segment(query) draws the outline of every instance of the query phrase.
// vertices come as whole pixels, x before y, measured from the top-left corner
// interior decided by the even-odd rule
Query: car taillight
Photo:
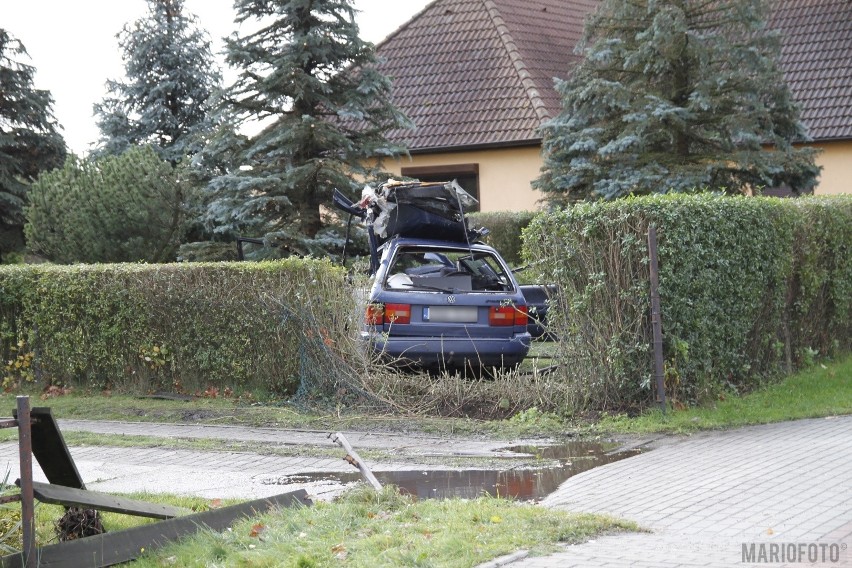
[[[528,321],[527,306],[518,306],[508,305],[506,306],[492,306],[489,310],[489,325],[494,326],[526,326]]]
[[[384,308],[384,323],[391,324],[409,324],[411,319],[411,306],[407,304],[401,304],[387,303]]]
[[[515,310],[514,324],[518,326],[526,326],[528,323],[528,306],[524,305],[525,306],[517,306]]]
[[[365,316],[365,324],[380,326],[384,324],[409,324],[411,317],[411,306],[407,304],[400,304],[390,303],[386,304],[376,303],[372,303],[367,305]]]

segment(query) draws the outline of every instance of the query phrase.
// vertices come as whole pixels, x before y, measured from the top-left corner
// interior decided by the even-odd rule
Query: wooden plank
[[[85,485],[79,473],[57,424],[48,407],[37,407],[31,409],[32,425],[32,452],[48,480],[52,484],[81,489],[85,489]],[[17,411],[13,414],[17,417]]]
[[[331,436],[332,441],[338,444],[349,453],[344,460],[358,468],[367,481],[372,485],[375,490],[382,491],[382,486],[370,469],[353,448],[346,438],[340,431]]]
[[[20,469],[21,507],[22,557],[27,568],[33,568],[37,566],[35,529],[33,476],[32,465],[32,435],[29,396],[17,396],[16,415],[21,418],[18,422],[19,456]]]
[[[93,536],[64,543],[50,545],[38,549],[39,568],[77,568],[84,566],[91,568],[99,568],[133,560],[141,554],[140,550],[151,550],[162,547],[182,537],[191,535],[202,529],[222,531],[239,519],[255,516],[276,507],[308,506],[312,503],[303,489],[292,492],[187,516],[175,518],[120,531]],[[0,557],[0,565],[4,568],[20,568],[24,566],[21,553]]]
[[[34,495],[40,502],[63,505],[67,507],[76,507],[89,508],[151,518],[167,519],[191,513],[188,509],[152,503],[144,501],[131,499],[94,491],[77,489],[37,482],[33,482]]]

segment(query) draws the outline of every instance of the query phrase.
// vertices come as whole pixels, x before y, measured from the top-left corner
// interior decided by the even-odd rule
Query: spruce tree
[[[52,111],[53,99],[48,91],[35,88],[33,80],[36,68],[20,60],[28,56],[25,47],[7,31],[0,27],[0,226],[23,227],[23,208],[26,203],[28,186],[42,171],[61,166],[65,155],[65,145]]]
[[[657,192],[709,190],[736,194],[787,185],[796,193],[812,191],[819,170],[814,164],[814,150],[791,145],[808,139],[778,64],[779,36],[766,28],[766,6],[764,0],[604,0],[595,14],[586,21],[583,58],[567,80],[556,83],[563,100],[563,112],[543,127],[544,168],[533,186],[545,192],[552,202]]]
[[[267,242],[300,254],[317,253],[334,247],[336,243],[324,228],[322,208],[330,206],[333,189],[352,192],[381,167],[381,160],[366,162],[372,158],[396,155],[403,149],[388,142],[384,133],[407,124],[406,120],[390,101],[391,81],[376,70],[374,45],[360,40],[350,0],[236,0],[237,23],[253,31],[244,35],[233,34],[226,42],[226,62],[241,71],[238,80],[228,89],[220,107],[221,117],[234,128],[221,135],[210,149],[228,164],[229,172],[211,181],[208,221],[220,234],[263,236]]]
[[[203,139],[212,129],[209,113],[210,97],[221,84],[221,76],[212,53],[209,36],[199,25],[195,16],[185,11],[183,0],[148,0],[148,15],[124,27],[118,36],[125,67],[126,79],[107,81],[109,95],[94,107],[101,133],[97,154],[120,154],[132,146],[149,144],[153,146],[161,157],[174,164],[183,158],[197,153],[204,143]]]

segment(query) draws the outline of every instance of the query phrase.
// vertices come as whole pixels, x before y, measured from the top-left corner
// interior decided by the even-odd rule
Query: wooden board
[[[50,483],[78,489],[85,489],[85,485],[79,473],[57,424],[48,407],[37,407],[31,409],[31,425],[32,451],[42,470]],[[17,409],[13,413],[17,419]]]
[[[62,505],[70,507],[92,508],[101,511],[108,511],[145,517],[161,519],[167,519],[191,513],[188,509],[158,504],[87,490],[83,490],[37,482],[33,482],[34,497],[41,502]],[[15,483],[20,485],[19,480]]]
[[[37,550],[39,568],[99,568],[130,561],[138,557],[142,549],[151,550],[162,547],[182,537],[193,534],[202,529],[222,531],[239,519],[258,515],[276,507],[308,506],[312,503],[303,489],[288,493],[195,514],[171,519],[120,531],[93,536],[73,541],[45,546]],[[23,568],[26,560],[19,553],[0,557],[0,565],[4,568]]]

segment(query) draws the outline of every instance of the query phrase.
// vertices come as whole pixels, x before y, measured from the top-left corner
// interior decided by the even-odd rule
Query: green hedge
[[[17,266],[0,268],[0,335],[6,366],[4,377],[7,383],[32,380],[42,383],[137,391],[161,390],[194,392],[212,386],[237,392],[260,391],[274,395],[292,394],[308,375],[322,375],[333,380],[335,373],[346,372],[349,344],[339,339],[351,334],[352,299],[343,271],[324,261],[288,260],[262,263],[197,263],[162,265],[131,264],[56,266]]]
[[[495,248],[510,265],[516,267],[522,265],[522,232],[530,223],[537,213],[529,211],[505,212],[472,213],[468,215],[471,227],[486,227],[491,233],[483,240],[489,245]]]
[[[647,229],[652,222],[658,229],[660,280],[667,390],[678,401],[708,400],[727,390],[746,390],[810,361],[816,353],[824,355],[847,351],[852,347],[852,198],[733,198],[707,195],[646,197],[579,205],[538,217],[525,232],[525,254],[532,258],[544,258],[538,277],[560,285],[561,295],[553,300],[551,323],[561,340],[558,348],[563,379],[576,385],[574,408],[606,408],[648,403],[651,399],[652,357],[650,351],[649,284]]]

